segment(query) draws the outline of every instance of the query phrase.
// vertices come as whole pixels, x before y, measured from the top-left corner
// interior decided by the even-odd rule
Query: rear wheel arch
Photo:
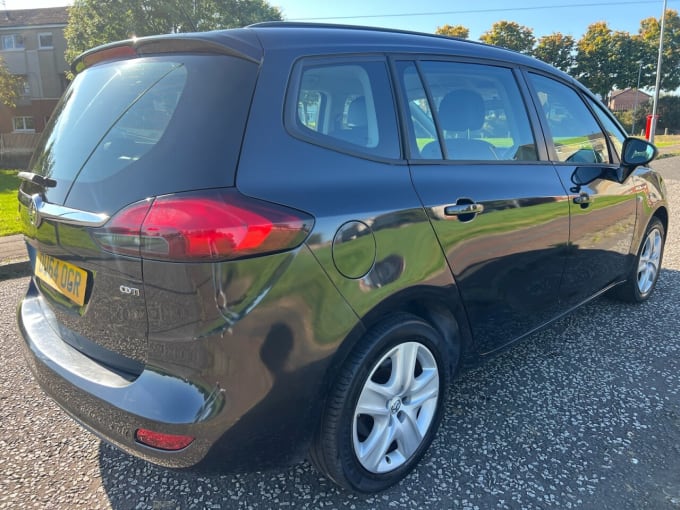
[[[458,369],[463,359],[473,356],[473,345],[471,333],[463,306],[454,290],[431,287],[421,287],[417,289],[408,289],[392,296],[379,304],[363,316],[360,321],[340,344],[330,363],[322,389],[324,398],[335,380],[340,369],[347,358],[354,350],[368,331],[379,323],[383,322],[393,315],[408,314],[418,317],[431,325],[451,345],[458,345],[458,364],[450,368],[454,371]]]

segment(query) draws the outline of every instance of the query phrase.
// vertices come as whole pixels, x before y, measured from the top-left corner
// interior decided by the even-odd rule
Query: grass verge
[[[22,233],[22,226],[19,218],[17,192],[20,180],[17,176],[17,170],[0,170],[0,236]]]

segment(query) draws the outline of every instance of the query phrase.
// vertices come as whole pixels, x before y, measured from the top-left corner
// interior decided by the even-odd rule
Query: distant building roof
[[[0,9],[0,28],[24,27],[61,24],[66,25],[68,21],[68,7],[54,7],[52,8],[22,9],[20,10],[4,10]]]
[[[611,92],[610,99],[613,99],[620,95],[628,92],[633,93],[637,90],[636,89],[630,88],[625,88],[627,89],[620,90],[616,90]],[[641,90],[637,89],[638,94],[643,95],[644,95],[651,98],[652,96],[648,94]]]

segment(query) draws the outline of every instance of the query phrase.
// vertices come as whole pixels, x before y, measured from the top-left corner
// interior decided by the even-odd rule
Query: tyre
[[[318,433],[315,437],[310,454],[313,464],[337,484],[356,492],[371,493],[383,490],[404,478],[418,462],[432,441],[441,420],[447,387],[453,374],[451,368],[457,366],[458,349],[446,342],[432,326],[415,316],[401,314],[391,318],[375,327],[368,333],[344,364],[330,393]]]
[[[613,295],[622,300],[635,303],[640,303],[648,299],[656,285],[661,267],[665,240],[665,229],[659,218],[653,217],[650,221],[645,232],[643,239],[634,263],[625,283],[614,288]]]

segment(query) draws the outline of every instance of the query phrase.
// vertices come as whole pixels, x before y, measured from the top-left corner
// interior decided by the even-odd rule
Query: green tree
[[[480,40],[485,43],[506,48],[527,54],[531,54],[535,41],[532,29],[514,22],[501,21],[493,24],[491,29],[481,35]]]
[[[614,45],[612,32],[605,21],[592,23],[577,44],[576,67],[576,75],[580,81],[594,92],[606,98],[614,86],[618,70],[612,58]]]
[[[253,23],[264,21],[282,20],[280,9],[271,6],[264,0],[75,0],[73,5],[69,10],[69,20],[65,32],[67,44],[66,59],[69,64],[82,52],[95,46],[119,40],[150,35],[176,32],[203,31],[244,26]]]
[[[21,83],[20,77],[11,74],[5,65],[1,57],[0,60],[0,103],[13,108],[16,104],[16,100],[19,96]]]
[[[437,34],[452,37],[464,39],[469,39],[469,29],[462,25],[451,25],[445,24],[445,25],[438,27],[435,32]]]
[[[662,69],[661,90],[674,90],[680,86],[680,18],[677,11],[669,9],[665,15],[664,40],[664,51]],[[660,35],[660,20],[652,17],[640,21],[639,37],[643,48],[641,57],[643,64],[642,86],[654,87],[656,78],[656,67]]]
[[[571,71],[575,62],[575,53],[576,43],[573,37],[569,35],[564,35],[558,32],[540,38],[533,52],[533,56],[565,72]]]

